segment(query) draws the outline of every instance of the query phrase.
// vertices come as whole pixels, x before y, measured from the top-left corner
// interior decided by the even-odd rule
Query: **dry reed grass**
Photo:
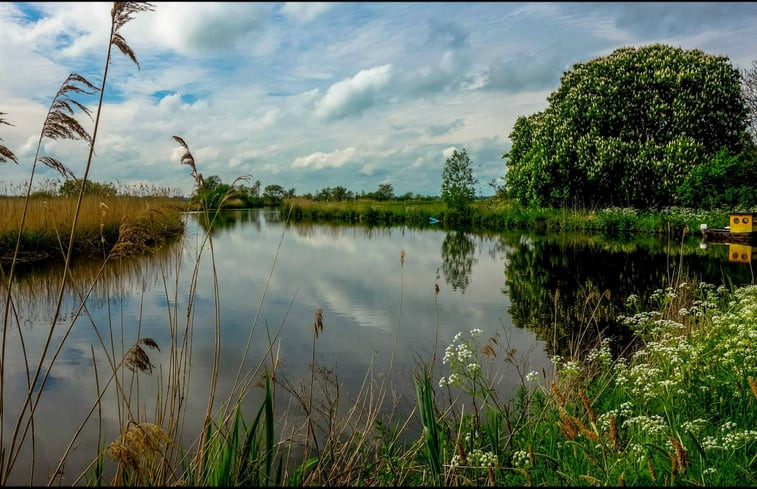
[[[99,255],[110,250],[121,236],[121,254],[132,254],[145,249],[143,245],[140,250],[132,248],[130,252],[122,243],[143,244],[158,244],[179,233],[183,228],[180,215],[184,205],[178,200],[163,197],[99,196],[84,196],[74,238],[74,246],[77,253]],[[54,197],[50,198],[36,198],[29,200],[28,208],[21,240],[22,246],[20,251],[29,255],[28,261],[41,258],[60,256],[59,239],[67,240],[74,216],[75,198]],[[0,262],[11,262],[24,206],[24,197],[0,197],[0,215],[8,217],[0,222]]]

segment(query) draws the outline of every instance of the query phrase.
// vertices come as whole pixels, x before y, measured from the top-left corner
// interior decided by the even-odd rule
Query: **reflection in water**
[[[106,263],[104,259],[75,259],[69,270],[69,278],[66,287],[75,291],[71,298],[72,303],[89,293],[88,306],[100,307],[112,297],[128,295],[160,283],[162,279],[161,274],[176,270],[178,255],[182,245],[181,238],[144,255],[109,259]],[[18,271],[14,278],[13,296],[16,309],[28,322],[51,316],[57,300],[64,267],[62,262],[43,265],[38,264]],[[7,283],[0,281],[0,293],[7,294]]]
[[[219,214],[214,233],[215,267],[205,252],[199,263],[196,292],[191,296],[193,272],[203,227],[197,214],[189,215],[184,240],[153,255],[109,264],[87,303],[87,315],[75,324],[53,369],[35,420],[36,433],[46,433],[38,449],[36,482],[44,480],[97,398],[92,361],[92,345],[101,373],[109,369],[92,325],[112,334],[104,340],[117,358],[140,337],[153,338],[162,350],[149,352],[155,371],[139,381],[140,409],[147,413],[165,382],[164,374],[172,358],[169,347],[177,327],[191,322],[191,373],[186,386],[186,433],[195,436],[204,416],[214,363],[215,317],[220,317],[221,357],[217,401],[230,394],[239,367],[246,375],[271,355],[267,348],[276,333],[277,377],[299,386],[299,379],[308,379],[313,351],[316,365],[333,370],[343,400],[354,399],[371,368],[371,378],[395,380],[386,408],[408,414],[414,406],[412,372],[431,358],[436,346],[436,373],[444,376],[443,353],[458,332],[481,327],[484,338],[502,333],[519,352],[529,352],[527,370],[551,367],[547,354],[568,352],[571,335],[588,324],[592,332],[603,329],[610,334],[622,333],[614,320],[628,294],[640,295],[665,284],[672,263],[679,264],[679,249],[652,240],[618,241],[581,238],[573,241],[564,236],[522,237],[516,234],[490,235],[432,229],[328,225],[308,223],[285,224],[276,210],[226,211]],[[20,278],[15,299],[24,331],[29,358],[36,358],[44,341],[61,271],[52,266],[47,272],[39,269]],[[749,274],[729,267],[725,248],[721,256],[694,245],[683,249],[685,263],[705,280],[719,285],[728,277],[738,284]],[[9,338],[5,388],[6,399],[22,399],[27,389],[26,371],[15,328]],[[111,403],[103,403],[103,440],[112,441],[118,434],[120,414]],[[99,263],[77,264],[72,270],[76,291],[86,289],[96,274]],[[96,450],[82,448],[68,461],[65,472],[74,478]],[[82,447],[97,446],[98,425],[91,421],[76,442]],[[253,390],[243,412],[249,421],[259,405],[260,390]],[[316,309],[322,308],[323,329],[314,345],[313,320]],[[78,302],[76,294],[68,294],[64,308],[69,319]],[[433,290],[440,267],[447,283],[436,296]],[[279,388],[276,405],[284,409],[292,400]],[[517,375],[503,376],[503,389],[514,389]],[[213,271],[217,272],[220,307],[216,312]],[[29,483],[22,469],[14,483]],[[248,339],[251,345],[247,361],[242,361]],[[560,291],[555,312],[555,291]]]
[[[625,301],[632,294],[644,300],[653,290],[670,285],[674,272],[716,285],[732,282],[737,285],[753,283],[750,268],[735,266],[724,259],[723,253],[703,253],[697,242],[690,240],[681,248],[668,245],[657,239],[648,237],[620,242],[599,239],[559,236],[528,237],[520,235],[502,235],[501,242],[506,251],[505,290],[511,301],[510,313],[514,325],[533,331],[547,343],[550,354],[568,355],[581,343],[590,346],[599,332],[616,338],[616,347],[620,348],[630,340],[630,332],[620,324],[618,317],[626,312]]]
[[[225,210],[218,212],[211,210],[206,214],[203,212],[195,212],[191,213],[204,231],[207,231],[211,222],[213,226],[213,234],[216,235],[226,231],[231,231],[240,226],[247,225],[253,225],[256,231],[260,231],[261,227],[260,218],[260,213],[256,212],[250,212],[247,210]]]
[[[475,244],[470,234],[462,231],[452,231],[447,233],[441,247],[441,255],[443,262],[442,270],[446,282],[455,290],[459,290],[464,293],[471,280],[471,275],[473,266],[477,261],[474,256],[475,250]]]

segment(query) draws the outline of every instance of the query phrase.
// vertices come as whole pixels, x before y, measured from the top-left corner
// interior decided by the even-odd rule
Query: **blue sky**
[[[320,3],[156,3],[154,12],[141,13],[121,30],[140,62],[141,70],[118,52],[111,64],[91,178],[128,185],[143,182],[191,193],[193,182],[179,160],[182,151],[171,137],[176,134],[186,140],[203,175],[218,175],[227,182],[244,175],[304,193],[339,184],[356,191],[374,191],[380,183],[391,183],[396,193],[440,194],[443,160],[455,148],[466,148],[473,161],[479,193],[490,194],[487,182],[504,174],[502,155],[510,148],[509,134],[517,117],[545,109],[547,96],[559,86],[560,76],[574,64],[607,54],[618,48],[659,42],[728,57],[736,68],[747,68],[757,56],[757,3]],[[28,181],[39,132],[51,99],[70,72],[80,73],[98,86],[101,80],[110,24],[110,3],[4,3],[0,3],[0,110],[14,126],[0,126],[2,142],[19,156],[19,163],[0,166],[0,182]],[[84,144],[45,140],[44,153],[57,157],[81,177],[87,152]],[[35,182],[59,177],[46,167],[36,174]]]

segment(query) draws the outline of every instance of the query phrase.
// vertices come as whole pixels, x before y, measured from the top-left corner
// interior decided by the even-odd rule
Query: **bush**
[[[757,204],[757,191],[754,184],[757,180],[757,155],[753,154],[749,156],[739,155],[732,155],[725,151],[720,151],[706,164],[696,167],[684,181],[678,190],[682,205],[695,208],[711,209],[720,208],[727,208],[735,210],[745,210]]]

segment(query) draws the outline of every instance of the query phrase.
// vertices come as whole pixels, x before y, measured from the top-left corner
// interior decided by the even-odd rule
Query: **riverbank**
[[[406,379],[415,385],[416,409],[407,420],[378,418],[368,397],[358,396],[344,425],[333,419],[338,400],[331,400],[330,411],[308,414],[308,424],[323,422],[329,429],[323,446],[313,442],[312,456],[292,467],[292,440],[285,434],[276,441],[272,385],[266,375],[261,383],[266,395],[249,430],[239,409],[221,425],[206,432],[204,465],[190,465],[179,481],[188,485],[392,486],[419,487],[462,486],[706,486],[754,486],[757,442],[757,355],[753,346],[757,340],[757,286],[734,289],[683,279],[653,293],[649,303],[641,304],[636,297],[627,297],[628,315],[623,318],[638,336],[630,349],[618,356],[612,354],[609,337],[593,345],[580,345],[571,357],[552,357],[554,369],[529,371],[522,355],[512,350],[508,338],[497,335],[487,338],[475,327],[457,334],[441,358],[419,367]],[[165,472],[141,474],[151,482],[166,484]],[[501,387],[513,374],[519,384],[514,393]],[[401,436],[420,425],[415,441],[405,442]]]
[[[661,234],[672,233],[678,234],[688,227],[690,232],[699,232],[699,224],[706,223],[710,227],[723,227],[728,221],[728,211],[696,211],[684,208],[668,208],[657,211],[622,208],[612,208],[593,210],[537,208],[528,208],[509,201],[496,199],[481,199],[471,204],[469,213],[464,215],[451,211],[441,200],[401,201],[381,201],[362,199],[351,201],[326,202],[297,197],[284,199],[280,207],[281,213],[292,221],[361,223],[390,225],[399,224],[424,226],[429,224],[433,217],[444,228],[467,227],[491,230],[532,229],[539,231],[568,231],[613,233],[632,232]]]
[[[158,197],[110,196],[84,196],[74,239],[73,256],[104,256],[112,252],[122,256],[142,253],[149,249],[160,246],[183,232],[181,213],[184,209],[183,202],[175,199]],[[19,255],[16,262],[21,265],[62,259],[61,243],[67,246],[77,198],[54,197],[30,198],[26,221],[21,239]],[[12,261],[24,206],[24,197],[1,197],[0,202],[0,213],[4,218],[0,224],[0,264],[6,266]]]

